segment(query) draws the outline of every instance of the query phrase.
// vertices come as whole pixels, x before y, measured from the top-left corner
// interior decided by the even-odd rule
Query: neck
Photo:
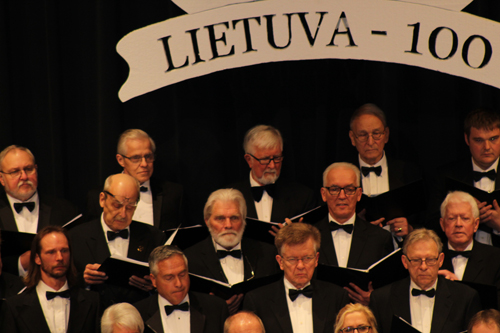
[[[350,216],[347,218],[340,218],[335,216],[332,212],[333,211],[329,211],[331,217],[339,224],[343,224],[350,220],[353,216],[354,216],[355,212]]]
[[[419,285],[419,284],[415,282],[416,285],[422,290],[426,291],[432,287],[433,287],[437,279],[437,276],[436,279],[428,284],[424,285]]]
[[[251,175],[252,179],[260,185],[258,186],[263,186],[266,185],[262,183],[256,179],[253,173],[253,172],[252,170]]]
[[[376,164],[382,159],[384,155],[382,154],[381,156],[377,157],[374,159],[366,159],[359,155],[361,160],[366,163],[372,166]]]
[[[466,249],[473,241],[471,238],[467,243],[458,244],[454,244],[450,242],[449,244],[457,251],[465,251]]]
[[[65,275],[64,277],[58,278],[51,277],[43,273],[42,272],[42,276],[41,280],[48,286],[57,291],[61,289],[65,284],[67,280]]]
[[[496,161],[496,159],[493,163],[487,164],[481,163],[476,160],[473,157],[474,162],[476,165],[477,166],[484,171],[491,167]]]

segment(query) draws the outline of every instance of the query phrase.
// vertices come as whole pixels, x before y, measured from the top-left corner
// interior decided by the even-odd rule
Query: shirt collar
[[[414,281],[410,279],[411,283],[410,284],[410,292],[413,289],[423,290],[415,283],[414,282]],[[436,278],[436,280],[432,286],[427,289],[428,290],[433,289],[433,287],[436,291],[437,289],[437,284],[438,278]]]
[[[351,224],[354,225],[356,216],[355,212],[352,217],[348,219],[345,223],[342,223],[342,224],[338,222],[332,217],[330,213],[329,214],[329,221],[332,221],[340,225],[347,225]]]
[[[486,172],[491,170],[495,170],[496,171],[498,166],[499,158],[497,158],[497,159],[488,169],[484,170],[477,165],[472,157],[471,156],[473,167],[473,171],[482,172]]]
[[[464,251],[468,251],[472,250],[474,241],[472,240],[469,245],[468,245]],[[452,247],[450,243],[448,241],[448,248],[451,250],[456,251],[456,249]]]
[[[359,155],[358,153],[358,158],[360,167],[374,167],[381,166],[382,168],[387,167],[387,161],[385,153],[385,151],[384,150],[382,158],[375,164],[373,165],[371,165],[363,161]]]

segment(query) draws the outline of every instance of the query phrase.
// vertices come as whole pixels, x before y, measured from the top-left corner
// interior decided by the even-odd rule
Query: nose
[[[305,267],[305,266],[302,259],[298,259],[297,268],[298,269],[304,269]]]
[[[274,161],[274,160],[275,159],[271,160],[269,164],[268,163],[267,168],[272,169],[273,169],[277,166],[276,165]]]
[[[57,260],[59,261],[63,259],[63,257],[61,251],[56,251],[56,260]]]
[[[145,157],[143,156],[141,159],[140,166],[143,167],[147,167],[147,163],[148,164]]]
[[[369,134],[367,139],[367,143],[370,145],[373,145],[375,140],[374,139],[372,134]]]
[[[422,270],[426,270],[428,267],[426,261],[422,261],[422,265],[421,263],[420,268]]]
[[[338,195],[339,198],[344,199],[342,198],[347,198],[346,193],[345,195],[345,190],[343,189],[341,189]]]
[[[20,179],[26,180],[27,178],[28,180],[28,176],[25,170],[23,168],[21,171]]]
[[[126,205],[124,205],[119,209],[119,213],[120,217],[125,218],[127,216],[126,211]]]
[[[484,148],[485,150],[489,150],[491,147],[491,141],[489,140],[485,140],[484,143]]]
[[[232,225],[231,220],[230,218],[226,218],[224,221],[223,227],[226,229],[232,229]]]
[[[176,276],[175,278],[174,285],[177,288],[182,288],[182,280],[178,277],[180,276]]]
[[[461,227],[459,226],[463,226],[463,221],[461,217],[458,217],[456,222],[456,226]]]

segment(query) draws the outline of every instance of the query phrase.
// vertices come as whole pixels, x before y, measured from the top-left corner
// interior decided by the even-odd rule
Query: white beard
[[[230,249],[234,247],[241,242],[241,241],[245,227],[246,226],[242,226],[241,230],[238,232],[234,230],[230,230],[224,231],[218,234],[210,227],[212,226],[208,226],[210,233],[217,244],[218,244],[227,249]]]

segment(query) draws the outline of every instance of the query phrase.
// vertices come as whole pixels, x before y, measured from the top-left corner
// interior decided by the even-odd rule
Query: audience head
[[[349,163],[341,162],[337,163],[334,163],[327,167],[323,174],[323,186],[321,189],[322,200],[327,203],[330,215],[339,223],[343,223],[349,220],[356,213],[356,204],[361,198],[362,194],[362,190],[360,186],[360,173],[357,167]]]
[[[368,307],[363,305],[359,303],[351,303],[343,307],[339,312],[336,318],[334,333],[378,333],[376,320],[372,312]],[[358,328],[355,332],[354,328]]]
[[[355,146],[358,151],[360,158],[366,163],[373,165],[380,161],[384,154],[384,147],[389,139],[389,128],[387,127],[386,118],[384,112],[374,104],[369,103],[363,105],[354,112],[351,118],[349,135],[353,146]]]
[[[46,226],[37,233],[33,240],[31,248],[30,260],[27,274],[24,280],[28,288],[36,287],[40,280],[48,284],[47,281],[52,280],[67,281],[70,286],[75,283],[76,270],[73,264],[71,248],[66,230],[58,226]]]
[[[118,303],[109,307],[105,310],[101,320],[101,333],[144,333],[144,324],[140,314],[135,307],[128,303]]]
[[[469,193],[458,191],[448,193],[441,206],[441,215],[440,224],[448,239],[448,241],[453,248],[458,251],[464,251],[473,240],[474,234],[477,230],[479,225],[479,210],[476,201]]]
[[[278,253],[276,258],[280,267],[284,272],[285,278],[298,289],[301,289],[308,284],[311,279],[318,264],[319,254],[319,250],[321,243],[321,235],[317,228],[307,223],[292,223],[279,230],[275,238],[275,243]]]
[[[500,115],[489,109],[482,108],[471,111],[466,117],[464,124],[464,134],[466,143],[469,147],[473,159],[476,165],[485,170],[489,168],[498,158],[500,154]]]
[[[4,188],[6,193],[18,200],[25,201],[31,198],[36,191],[38,183],[37,168],[34,156],[29,149],[21,146],[11,145],[0,152],[0,182]]]
[[[243,147],[245,151],[244,157],[250,167],[252,178],[261,185],[265,185],[275,183],[280,174],[283,157],[283,142],[280,131],[271,126],[265,125],[258,125],[249,130],[245,135]]]
[[[132,218],[140,198],[139,193],[139,182],[134,178],[126,174],[116,174],[108,177],[105,182],[103,191],[101,192],[99,197],[100,205],[103,209],[103,220],[110,229],[116,232],[126,228],[132,223]]]
[[[224,324],[224,333],[265,333],[264,325],[261,320],[257,315],[252,312],[246,311],[241,311],[235,314],[234,314],[227,318]]]
[[[483,310],[475,314],[471,319],[468,328],[467,333],[500,333],[500,312],[495,309],[486,309],[488,310]]]
[[[153,173],[154,169],[155,152],[156,148],[154,141],[147,133],[139,129],[129,129],[122,133],[118,142],[116,158],[118,162],[124,169],[124,173],[129,175],[138,180],[140,184],[144,183],[150,179]]]
[[[226,249],[230,249],[239,244],[242,238],[246,223],[246,214],[247,210],[245,200],[241,192],[235,189],[220,189],[210,194],[204,208],[204,218],[207,226],[214,241]]]
[[[168,301],[173,305],[178,305],[183,301],[189,291],[190,283],[188,272],[188,262],[183,252],[175,246],[168,245],[164,245],[156,248],[152,251],[149,257],[150,276],[154,287],[157,288],[158,294]]]
[[[442,252],[442,245],[441,241],[434,231],[426,229],[414,229],[406,238],[404,242],[402,252],[403,250],[402,261],[404,266],[409,272],[409,274],[413,282],[423,290],[430,289],[436,281],[438,276],[438,270],[443,265],[444,255]]]

